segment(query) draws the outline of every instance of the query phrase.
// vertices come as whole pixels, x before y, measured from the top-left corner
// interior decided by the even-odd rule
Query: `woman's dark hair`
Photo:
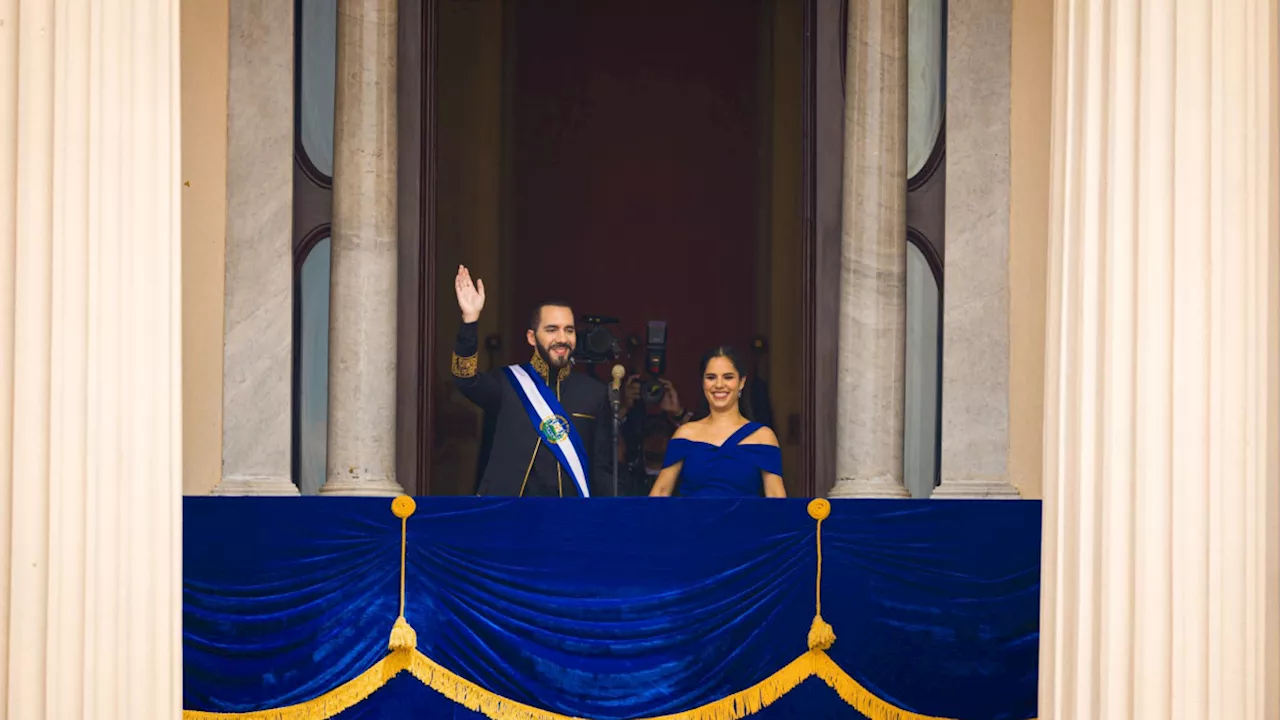
[[[717,358],[724,358],[730,361],[740,378],[746,376],[746,365],[733,347],[726,345],[720,345],[713,348],[702,356],[699,365],[699,408],[692,419],[702,419],[708,417],[710,413],[709,405],[704,393],[701,392],[702,381],[711,360]],[[744,385],[742,394],[738,397],[738,405],[740,413],[748,420],[754,420],[749,397],[748,387]]]

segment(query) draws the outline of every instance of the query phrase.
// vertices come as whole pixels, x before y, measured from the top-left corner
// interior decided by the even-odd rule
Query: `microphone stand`
[[[613,496],[618,497],[618,450],[620,430],[620,422],[618,414],[620,408],[619,389],[611,383],[610,388],[610,396],[612,412],[612,480]]]

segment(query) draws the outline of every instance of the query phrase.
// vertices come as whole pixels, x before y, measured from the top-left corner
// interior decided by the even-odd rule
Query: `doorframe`
[[[847,0],[805,0],[804,31],[802,189],[803,218],[802,247],[802,448],[804,489],[808,497],[823,497],[830,491],[836,480],[835,454],[837,425],[835,390],[837,386],[843,156],[844,77]]]
[[[429,270],[435,266],[436,104],[438,0],[398,3],[397,96],[397,255],[398,259],[396,385],[396,474],[401,485],[414,495],[430,495],[430,463],[434,434],[434,399],[431,385],[436,372],[433,348],[436,313],[434,273]]]
[[[802,154],[802,391],[801,442],[804,492],[810,497],[825,496],[835,482],[837,352],[840,271],[845,32],[848,0],[804,0]],[[438,0],[398,4],[397,122],[398,146],[397,200],[398,230],[396,469],[399,482],[414,495],[430,495],[434,430],[435,324],[437,317],[435,267],[436,112]]]

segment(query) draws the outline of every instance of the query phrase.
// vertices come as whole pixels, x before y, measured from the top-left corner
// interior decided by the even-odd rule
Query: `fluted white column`
[[[396,91],[397,0],[339,0],[338,13],[331,281],[327,480],[320,493],[330,495],[395,495],[403,492],[395,477],[395,383],[397,326]]]
[[[1058,0],[1056,16],[1053,187],[1045,419],[1044,510],[1040,717],[1155,720],[1278,716],[1276,554],[1280,421],[1280,246],[1277,135],[1277,12],[1274,0],[1177,0],[1164,4],[1125,0]]]
[[[869,0],[849,4],[842,227],[841,298],[838,347],[836,483],[829,497],[909,497],[902,480],[905,389],[907,32],[908,0]]]
[[[175,0],[65,3],[0,1],[0,518],[0,718],[178,718],[181,704],[181,433],[179,151],[179,3]]]
[[[18,43],[17,0],[0,0],[0,518],[12,519],[12,493],[14,474],[14,439],[15,417],[10,410],[14,405],[16,299],[15,295],[17,235],[16,214],[19,180],[17,165]],[[12,603],[13,587],[11,581],[13,542],[12,527],[0,529],[0,598]],[[9,698],[10,668],[8,659],[11,643],[8,609],[0,610],[0,698]],[[0,720],[10,717],[7,700],[0,703]]]

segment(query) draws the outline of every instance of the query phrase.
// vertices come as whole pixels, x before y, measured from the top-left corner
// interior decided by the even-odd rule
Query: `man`
[[[675,430],[692,416],[682,406],[674,384],[667,378],[660,378],[664,391],[660,402],[654,407],[641,400],[641,375],[633,374],[624,381],[620,401],[621,434],[625,445],[625,461],[620,468],[619,494],[630,496],[648,496],[663,462],[667,444]]]
[[[454,282],[462,318],[452,360],[452,374],[461,393],[496,419],[492,449],[477,492],[481,496],[506,496],[583,497],[612,495],[612,411],[607,387],[589,376],[569,372],[576,343],[573,311],[567,304],[555,302],[541,304],[533,310],[526,338],[533,351],[532,361],[487,374],[478,373],[478,346],[477,325],[485,300],[483,281],[473,282],[466,266],[460,266]]]

